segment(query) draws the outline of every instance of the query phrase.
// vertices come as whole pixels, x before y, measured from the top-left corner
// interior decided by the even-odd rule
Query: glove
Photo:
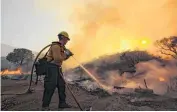
[[[74,55],[69,49],[65,49],[65,53],[67,57],[73,56]]]

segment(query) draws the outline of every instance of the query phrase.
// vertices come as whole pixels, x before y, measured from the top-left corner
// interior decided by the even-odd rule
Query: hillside
[[[128,73],[135,73],[136,71],[135,63],[133,66],[129,66],[133,63],[130,62],[133,60],[121,59],[122,53],[116,53],[118,54],[108,55],[102,56],[97,59],[91,61],[86,63],[83,63],[83,66],[87,69],[97,77],[105,79],[109,77],[109,72],[114,72],[115,75],[120,76],[127,72]],[[65,75],[70,74],[77,74],[77,76],[84,77],[88,77],[88,76],[84,70],[79,66],[76,66],[78,67],[72,69],[65,73],[67,74]],[[153,57],[149,59],[147,57],[147,61],[148,60],[154,59],[154,57]],[[138,59],[139,60],[141,61],[141,58],[143,58],[143,55],[142,57]],[[130,57],[129,57],[127,58],[132,58]]]
[[[1,57],[9,55],[7,54],[13,51],[13,49],[17,48],[6,44],[1,43]]]
[[[1,57],[1,69],[10,68],[12,66],[14,65],[11,63],[7,60],[6,61],[6,57]]]
[[[6,44],[1,43],[1,57],[4,57],[8,55],[8,53],[12,52],[15,48],[19,48],[18,47],[14,47]],[[39,53],[35,51],[34,51],[32,51],[35,56]]]
[[[136,55],[137,51],[127,53],[129,54],[133,53],[133,55],[127,56],[126,58],[121,56],[123,55],[121,54],[117,54],[106,56],[100,57],[100,58],[87,63],[84,63],[83,66],[101,83],[108,86],[120,86],[132,88],[140,87],[145,88],[144,79],[146,79],[148,87],[154,90],[155,93],[160,94],[164,94],[169,91],[169,88],[173,88],[173,90],[177,92],[177,61],[175,60],[168,60],[160,59],[160,58],[149,55],[140,55],[139,58],[135,58],[134,53],[135,53]],[[66,72],[65,71],[66,78],[68,81],[72,81],[76,83],[78,82],[80,86],[81,85],[82,85],[88,89],[91,90],[98,87],[99,86],[92,83],[94,82],[82,67],[78,66],[78,67],[72,69]]]

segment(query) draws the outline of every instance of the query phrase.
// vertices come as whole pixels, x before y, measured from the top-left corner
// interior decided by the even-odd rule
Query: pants
[[[63,75],[62,73],[62,69],[57,66],[52,64],[48,64],[47,66],[47,70],[46,75],[44,81],[44,85],[43,100],[42,107],[48,107],[51,101],[51,99],[56,88],[56,87],[58,88],[59,102],[60,103],[65,103],[65,97],[66,99],[65,90],[65,82],[61,75]]]

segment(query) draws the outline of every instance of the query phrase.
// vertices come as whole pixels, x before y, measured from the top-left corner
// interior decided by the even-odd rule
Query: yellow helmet
[[[59,38],[61,36],[63,36],[69,40],[70,40],[68,33],[64,31],[63,31],[58,34]]]

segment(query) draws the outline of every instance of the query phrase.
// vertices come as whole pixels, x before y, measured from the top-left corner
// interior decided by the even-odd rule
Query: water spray
[[[112,90],[113,87],[111,86],[107,86],[103,84],[92,74],[77,60],[74,56],[72,56],[73,58],[85,72],[96,82],[99,86],[108,91],[111,90]]]

